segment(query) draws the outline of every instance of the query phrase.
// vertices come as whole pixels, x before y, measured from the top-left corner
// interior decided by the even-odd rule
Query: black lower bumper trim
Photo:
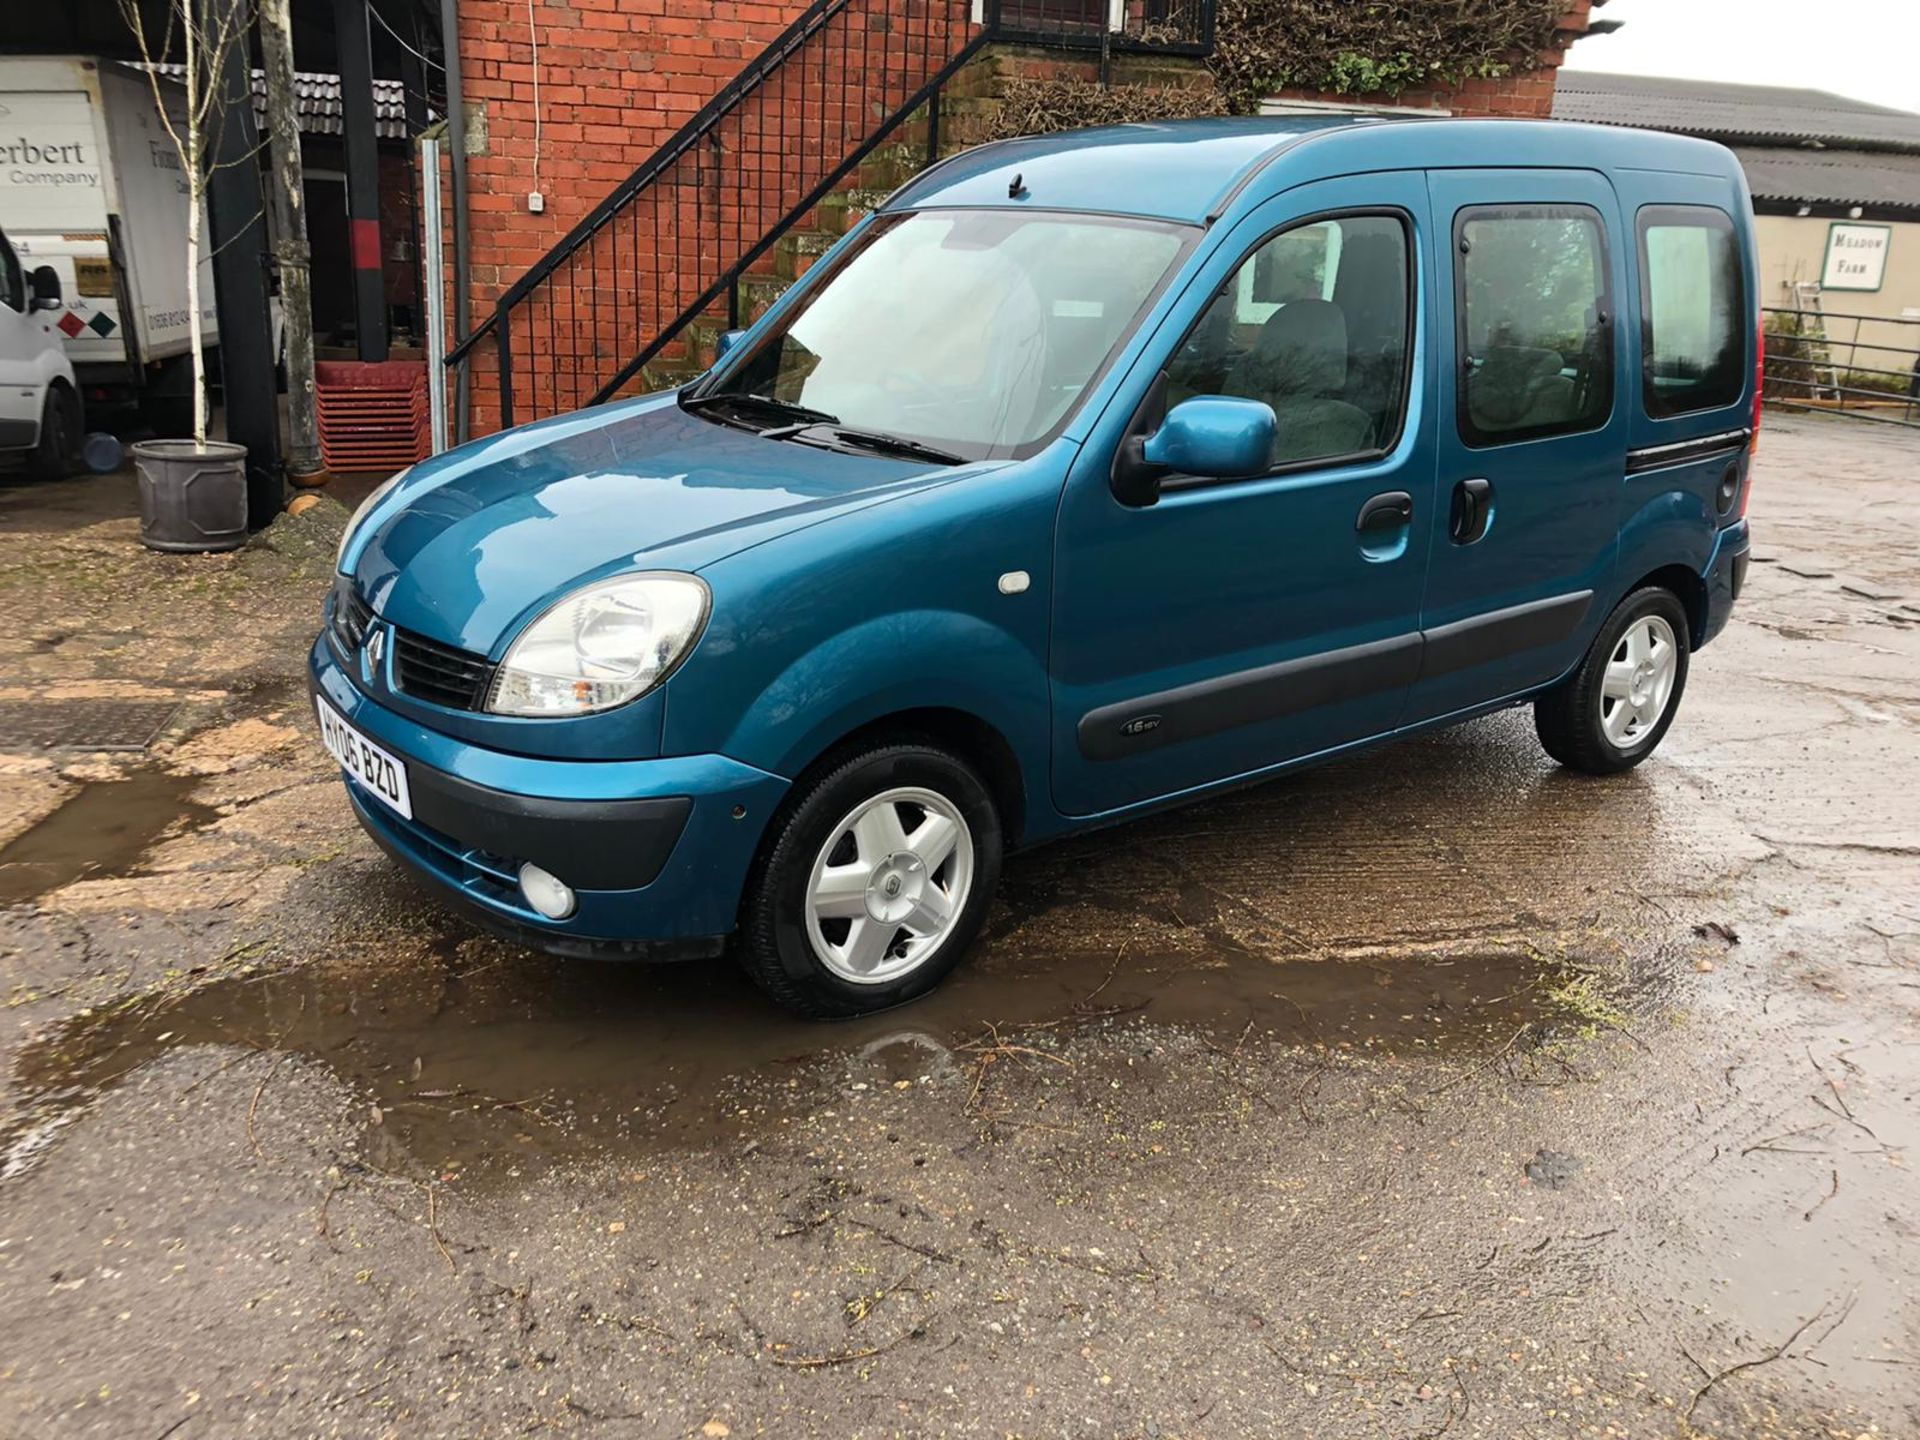
[[[532,861],[577,890],[638,889],[653,882],[666,865],[690,817],[693,801],[689,795],[612,800],[572,800],[525,796],[474,783],[407,758],[407,778],[415,820],[464,847],[516,862]]]
[[[432,893],[477,928],[536,951],[572,959],[670,962],[714,958],[724,953],[728,937],[722,935],[639,940],[585,936],[549,931],[502,916],[450,886],[438,882],[431,884]],[[422,874],[415,861],[376,826],[362,821],[363,829],[389,855],[411,874]]]
[[[692,797],[676,796],[626,800],[580,801],[526,797],[480,785],[410,762],[408,776],[415,816],[420,823],[471,848],[519,861],[532,861],[577,889],[632,889],[650,884],[665,866],[691,814]]]

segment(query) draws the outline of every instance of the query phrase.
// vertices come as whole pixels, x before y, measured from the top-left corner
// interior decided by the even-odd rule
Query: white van
[[[42,265],[28,273],[4,232],[0,232],[0,454],[26,456],[30,470],[39,478],[58,479],[73,470],[84,439],[82,404],[72,364],[66,356],[57,322],[66,313],[59,277],[51,266]]]

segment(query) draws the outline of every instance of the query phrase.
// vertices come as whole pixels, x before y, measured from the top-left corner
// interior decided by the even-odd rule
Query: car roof
[[[905,184],[881,207],[887,211],[931,207],[1018,207],[1142,216],[1201,225],[1221,215],[1244,193],[1253,201],[1303,180],[1379,169],[1525,165],[1608,169],[1624,166],[1738,177],[1738,165],[1729,151],[1711,142],[1647,131],[1564,122],[1433,117],[1411,112],[1405,117],[1359,114],[1206,118],[1106,126],[989,143],[946,159]],[[1251,183],[1272,168],[1271,183]]]

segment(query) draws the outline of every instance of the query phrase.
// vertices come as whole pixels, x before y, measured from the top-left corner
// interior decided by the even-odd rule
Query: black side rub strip
[[[1087,712],[1076,729],[1081,754],[1094,761],[1119,759],[1187,740],[1410,684],[1418,673],[1422,638],[1414,633],[1227,675]]]
[[[1590,608],[1594,592],[1586,590],[1495,611],[1446,626],[1287,661],[1144,696],[1089,711],[1077,725],[1077,744],[1084,757],[1097,762],[1131,757],[1177,743],[1396,688],[1567,639],[1576,631]]]
[[[1422,632],[1425,643],[1418,679],[1430,679],[1539,647],[1555,644],[1569,637],[1579,626],[1591,605],[1593,591],[1587,590],[1510,607]]]
[[[1625,472],[1632,474],[1708,458],[1745,447],[1750,442],[1752,431],[1748,428],[1741,428],[1684,441],[1630,450],[1626,458]]]

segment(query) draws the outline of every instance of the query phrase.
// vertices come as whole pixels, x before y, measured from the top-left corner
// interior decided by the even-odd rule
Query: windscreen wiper
[[[767,418],[788,423],[821,424],[837,424],[837,417],[822,411],[756,393],[720,391],[682,400],[682,407],[689,411],[726,407],[744,411],[751,411]]]
[[[817,426],[799,427],[783,433],[782,439],[789,435],[804,440],[803,430],[817,428],[827,430],[834,443],[842,447],[912,459],[919,459],[941,464],[963,464],[965,457],[904,437],[881,431],[826,423]]]

